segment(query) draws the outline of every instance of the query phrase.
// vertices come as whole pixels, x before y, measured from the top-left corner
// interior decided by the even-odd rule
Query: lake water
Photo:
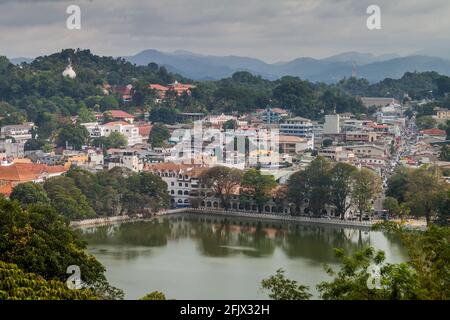
[[[137,299],[148,293],[156,290],[164,292],[168,298],[181,299],[267,299],[267,293],[260,290],[260,281],[275,273],[276,269],[283,268],[286,272],[288,277],[310,287],[316,297],[315,285],[321,281],[329,279],[323,269],[323,264],[336,265],[332,248],[344,248],[348,252],[370,244],[378,249],[385,250],[388,262],[398,262],[405,261],[407,257],[405,250],[397,239],[379,232],[356,229],[327,226],[257,222],[246,219],[228,219],[215,217],[207,218],[203,216],[173,216],[142,222],[136,222],[91,228],[81,229],[83,237],[89,244],[89,251],[107,268],[106,277],[111,284],[124,290],[126,299]]]

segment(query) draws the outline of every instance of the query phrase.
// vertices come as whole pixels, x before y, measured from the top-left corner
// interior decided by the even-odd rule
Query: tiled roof
[[[283,135],[279,135],[278,138],[280,143],[301,143],[306,141],[306,139],[296,136]]]
[[[144,124],[146,125],[137,125],[138,131],[139,129],[139,134],[144,137],[148,137],[151,131],[152,127],[152,125],[148,124]]]
[[[167,87],[163,86],[159,84],[150,84],[149,87],[150,89],[160,91],[167,91],[170,89]]]
[[[446,131],[435,128],[431,129],[425,130],[420,131],[420,133],[428,135],[432,135],[441,136],[446,135]]]
[[[105,112],[106,114],[106,112],[111,114],[113,118],[134,118],[134,116],[124,111],[120,110],[109,110]]]
[[[105,126],[109,126],[124,125],[130,125],[130,123],[123,121],[112,121],[114,122],[109,122],[105,124]]]
[[[23,163],[16,163],[9,166],[0,166],[0,180],[9,181],[14,181],[21,182],[32,181],[36,179],[44,173],[54,174],[57,173],[63,173],[68,170],[63,166],[49,166],[45,164]]]

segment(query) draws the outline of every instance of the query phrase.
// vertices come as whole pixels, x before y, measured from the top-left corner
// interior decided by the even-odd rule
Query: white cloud
[[[153,0],[149,1],[131,0],[127,1],[97,0],[60,1],[54,0],[0,0],[0,40],[2,53],[11,56],[32,56],[53,52],[68,47],[90,48],[96,53],[110,55],[126,55],[150,48],[165,50],[185,49],[201,53],[225,55],[229,54],[253,56],[271,61],[291,59],[300,56],[324,56],[345,51],[355,51],[379,53],[393,52],[406,54],[432,47],[442,47],[442,42],[450,43],[448,33],[450,22],[447,18],[450,13],[450,2],[446,0],[423,1],[419,0],[248,0]],[[78,4],[82,10],[82,31],[69,31],[65,28],[66,8],[69,4]],[[370,31],[366,29],[366,7],[371,4],[378,4],[382,10],[382,31]]]

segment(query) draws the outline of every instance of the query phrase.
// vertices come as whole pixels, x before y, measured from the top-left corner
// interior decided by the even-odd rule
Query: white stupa
[[[76,77],[76,73],[73,69],[70,59],[69,57],[68,62],[69,60],[69,64],[63,72],[62,74],[64,77],[68,77],[72,79],[75,79]]]

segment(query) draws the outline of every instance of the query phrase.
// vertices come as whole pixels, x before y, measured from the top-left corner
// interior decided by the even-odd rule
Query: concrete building
[[[302,137],[309,138],[314,138],[313,127],[313,123],[308,119],[300,117],[296,117],[294,118],[286,119],[280,125],[280,133],[284,135],[289,135]]]
[[[345,138],[347,142],[375,142],[377,139],[377,133],[375,132],[352,131],[351,131],[347,132]]]
[[[324,135],[325,134],[339,134],[340,132],[340,117],[337,113],[336,115],[325,115],[325,122],[323,130]]]
[[[28,123],[17,125],[8,125],[1,128],[0,133],[0,137],[3,138],[13,138],[16,142],[20,143],[24,143],[28,140],[32,138],[32,136],[31,132],[34,127],[34,123],[30,122]]]
[[[312,139],[310,139],[294,136],[281,135],[278,136],[279,142],[278,140],[280,152],[282,155],[283,153],[291,155],[296,155],[304,152],[307,150],[314,150],[314,144]]]
[[[202,196],[201,192],[205,192],[205,186],[200,186],[199,179],[200,174],[206,170],[206,167],[202,167],[190,165],[170,163],[166,162],[167,163],[149,164],[145,165],[144,170],[152,173],[162,178],[162,180],[166,182],[168,186],[168,192],[171,197],[171,205],[173,208],[192,207],[192,198]],[[206,196],[206,194],[202,195]]]
[[[128,142],[128,146],[132,146],[143,142],[143,138],[140,134],[140,129],[134,125],[124,121],[116,121],[114,122],[110,122],[103,125],[96,122],[90,123],[84,123],[81,125],[85,126],[89,133],[91,138],[96,138],[104,136],[107,137],[114,132],[118,132],[125,136]]]
[[[24,156],[24,147],[25,143],[21,142],[12,142],[11,138],[6,140],[4,141],[0,141],[0,157],[15,158],[23,158]]]

